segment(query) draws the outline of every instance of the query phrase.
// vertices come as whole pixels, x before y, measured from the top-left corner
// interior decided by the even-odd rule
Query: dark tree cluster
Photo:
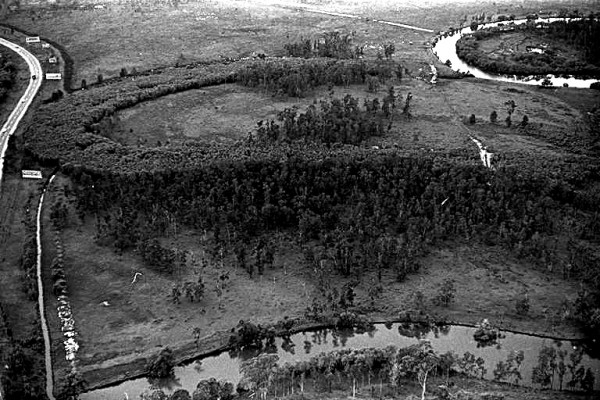
[[[150,239],[137,240],[137,249],[145,263],[147,265],[158,272],[166,274],[173,274],[177,268],[177,266],[185,265],[186,256],[185,252],[175,250],[162,246],[156,238]],[[114,236],[118,239],[123,235],[116,232]],[[122,243],[128,241],[120,241],[115,245],[122,246]]]
[[[7,56],[6,58],[7,53],[2,51],[0,54],[0,103],[4,100],[13,84],[14,84],[17,72],[16,68],[12,62],[8,61]]]
[[[391,129],[393,112],[396,107],[396,97],[392,86],[389,95],[383,99],[365,99],[361,106],[359,100],[348,94],[341,99],[320,100],[318,109],[316,104],[311,104],[305,112],[298,114],[296,107],[288,108],[278,113],[277,119],[279,123],[273,121],[259,122],[256,132],[259,141],[273,143],[288,140],[294,141],[298,140],[320,142],[328,144],[337,143],[358,145],[373,136],[382,136],[385,131]]]
[[[285,44],[284,48],[289,56],[306,58],[317,57],[322,57],[343,59],[358,58],[363,55],[363,48],[360,46],[353,45],[354,32],[350,33],[342,33],[337,31],[325,32],[320,38],[312,40],[308,38],[301,38],[299,42]]]
[[[309,61],[296,59],[297,60],[268,60],[256,61],[239,69],[236,74],[236,81],[243,85],[253,87],[261,87],[272,93],[294,97],[301,97],[308,91],[323,85],[340,85],[360,84],[365,83],[368,77],[377,77],[381,82],[402,74],[400,64],[390,61],[381,61],[375,62],[360,60],[341,60],[319,59]]]

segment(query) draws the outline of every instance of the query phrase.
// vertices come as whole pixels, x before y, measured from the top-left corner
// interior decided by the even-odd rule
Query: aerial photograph
[[[596,400],[600,400],[600,0],[0,0],[0,400]]]

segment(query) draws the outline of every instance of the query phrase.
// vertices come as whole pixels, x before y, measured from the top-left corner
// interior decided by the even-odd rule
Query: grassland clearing
[[[365,84],[333,88],[333,97],[342,98],[348,94],[360,100],[384,97],[389,86],[393,86],[400,105],[409,91],[413,94],[412,109],[413,118],[407,120],[397,109],[392,129],[381,138],[372,138],[368,145],[385,146],[397,146],[407,149],[458,149],[473,145],[468,140],[469,129],[482,135],[490,149],[502,153],[527,149],[533,152],[552,151],[552,145],[543,141],[544,137],[577,135],[571,129],[579,124],[584,110],[590,110],[594,94],[584,109],[580,110],[557,98],[547,91],[536,88],[516,89],[512,86],[493,82],[478,82],[473,80],[443,81],[434,86],[421,80],[407,79],[401,82],[393,80],[382,85],[377,92],[368,92]],[[144,103],[118,113],[103,129],[104,135],[122,144],[152,146],[189,140],[212,141],[231,141],[244,139],[256,129],[257,121],[277,120],[277,114],[289,107],[298,107],[298,112],[303,112],[309,104],[332,96],[326,88],[319,88],[301,98],[275,97],[260,90],[232,84],[226,84],[170,95],[152,102]],[[528,115],[530,126],[527,132],[505,126],[504,119],[507,114],[505,102],[515,99],[518,104],[511,118],[516,126]],[[494,109],[500,115],[496,124],[490,123],[489,116]],[[476,116],[477,124],[472,126],[464,124],[471,113]]]

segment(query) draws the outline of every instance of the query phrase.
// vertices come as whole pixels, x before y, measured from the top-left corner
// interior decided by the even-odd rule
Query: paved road
[[[42,68],[37,58],[22,47],[7,40],[0,38],[0,45],[7,47],[19,54],[25,60],[29,67],[30,71],[30,82],[24,94],[4,125],[0,130],[0,190],[2,186],[3,169],[5,154],[7,149],[9,136],[13,134],[22,118],[31,104],[42,82]],[[31,79],[34,74],[37,79]]]

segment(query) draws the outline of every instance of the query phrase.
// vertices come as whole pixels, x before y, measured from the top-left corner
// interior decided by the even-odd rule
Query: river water
[[[444,63],[450,59],[452,69],[456,71],[469,72],[477,78],[531,85],[541,85],[542,79],[536,79],[532,77],[503,76],[490,74],[467,64],[458,57],[456,53],[456,44],[461,37],[472,32],[471,27],[465,27],[456,32],[452,36],[440,37],[434,45],[432,49],[433,53]],[[585,79],[557,77],[553,75],[549,75],[551,81],[554,86],[562,86],[566,83],[569,87],[582,88],[589,88],[592,83],[598,81],[598,79]],[[499,24],[509,25],[509,21],[503,21],[479,25],[478,30],[495,27]],[[563,18],[539,18],[534,22],[553,22],[561,20],[571,20]],[[511,21],[516,25],[527,23],[526,19]]]
[[[497,346],[479,347],[473,336],[476,328],[460,326],[450,326],[432,329],[418,325],[396,323],[387,325],[377,324],[375,330],[367,333],[345,332],[337,332],[329,329],[295,334],[290,337],[291,342],[285,342],[277,337],[276,349],[272,349],[279,357],[279,363],[305,361],[319,353],[345,348],[353,348],[357,349],[371,347],[383,348],[390,345],[404,347],[418,343],[420,339],[430,340],[433,347],[440,354],[451,350],[461,356],[467,351],[485,360],[486,379],[493,379],[493,371],[499,361],[504,361],[512,351],[524,351],[524,359],[521,369],[523,379],[521,385],[531,386],[531,371],[537,363],[539,353],[544,345],[567,351],[565,363],[569,362],[569,354],[580,347],[581,343],[576,341],[558,340],[508,332],[504,332],[505,337],[499,340]],[[241,378],[239,368],[242,362],[258,354],[254,352],[245,352],[241,354],[224,353],[175,368],[175,379],[152,384],[147,378],[134,379],[112,387],[100,389],[80,395],[81,400],[118,400],[127,398],[136,399],[144,391],[160,388],[169,394],[182,387],[192,393],[200,380],[212,377],[237,384]],[[591,357],[584,352],[581,365],[594,371],[596,378],[596,387],[600,389],[600,359]],[[564,388],[570,376],[567,371]]]

